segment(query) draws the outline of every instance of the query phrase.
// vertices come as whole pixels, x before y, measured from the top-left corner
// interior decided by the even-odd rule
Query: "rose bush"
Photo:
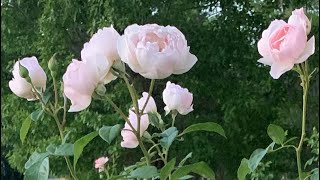
[[[226,138],[223,128],[219,124],[211,122],[195,124],[188,127],[180,133],[174,123],[178,112],[184,116],[193,110],[193,95],[186,89],[169,81],[166,88],[163,92],[163,100],[166,105],[165,109],[166,115],[171,112],[171,121],[164,117],[158,112],[157,105],[152,95],[156,79],[166,78],[173,74],[181,74],[190,70],[197,60],[196,56],[190,53],[184,35],[176,28],[172,26],[163,27],[156,24],[149,24],[140,26],[135,24],[127,27],[123,35],[121,37],[112,26],[98,30],[84,46],[81,52],[81,61],[73,59],[63,76],[62,96],[59,95],[56,73],[58,65],[54,54],[48,64],[53,84],[54,98],[46,97],[48,92],[36,89],[39,85],[36,79],[42,77],[34,77],[32,69],[23,60],[23,64],[30,71],[29,75],[19,76],[20,80],[24,82],[31,78],[29,91],[34,93],[35,98],[39,98],[42,108],[34,118],[39,118],[44,112],[54,119],[58,128],[62,144],[50,144],[43,153],[34,152],[25,166],[25,178],[38,179],[38,173],[46,169],[40,178],[47,178],[49,171],[49,156],[63,156],[73,179],[79,179],[77,176],[76,165],[85,146],[98,135],[109,144],[113,143],[115,137],[121,135],[122,139],[119,145],[124,148],[135,148],[139,146],[143,154],[141,160],[117,174],[108,172],[115,162],[114,158],[105,168],[105,164],[110,159],[106,157],[101,157],[95,161],[95,168],[99,170],[100,178],[115,179],[148,178],[173,179],[182,178],[192,172],[208,178],[215,178],[214,172],[204,161],[184,166],[185,160],[176,165],[176,159],[169,156],[170,147],[174,141],[181,140],[185,134],[197,131],[204,131],[215,132]],[[78,112],[88,108],[93,99],[106,101],[112,105],[116,111],[125,122],[111,126],[104,126],[99,129],[84,136],[73,143],[67,141],[69,133],[64,132],[67,119],[67,112]],[[128,115],[107,95],[105,85],[118,78],[124,80],[130,94],[132,102]],[[143,92],[140,98],[134,83],[130,81],[130,77],[126,72],[124,62],[134,71],[151,80],[148,92]],[[28,121],[22,125],[21,131],[26,134],[29,128]],[[157,162],[162,162],[165,166],[159,169],[153,165]],[[21,69],[17,69],[13,72],[23,74]],[[72,168],[69,156],[73,156],[73,166]],[[68,108],[68,98],[72,102]],[[150,124],[154,127],[148,131]],[[64,97],[61,105],[60,97]],[[113,158],[113,153],[107,155]],[[21,136],[22,141],[26,136]],[[122,61],[118,60],[120,55]],[[194,169],[204,169],[199,171]],[[117,44],[117,48],[113,45]]]

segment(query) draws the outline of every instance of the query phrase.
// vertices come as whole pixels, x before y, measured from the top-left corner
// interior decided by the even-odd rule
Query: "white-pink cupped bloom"
[[[19,61],[22,66],[28,70],[28,74],[30,78],[32,83],[35,87],[36,89],[41,91],[44,92],[46,87],[46,83],[47,77],[44,71],[41,66],[40,66],[36,57],[32,56],[33,57],[28,57],[24,58],[21,60],[16,62],[14,65],[13,72],[12,70],[13,75],[13,79],[9,81],[9,87],[13,93],[20,97],[25,98],[28,100],[36,100],[37,98],[34,93],[32,87],[32,86],[26,79],[21,77],[20,75]]]
[[[262,32],[262,37],[258,43],[258,50],[262,58],[257,61],[266,65],[271,66],[270,74],[274,79],[278,79],[282,74],[292,69],[294,64],[298,64],[306,61],[308,57],[314,53],[315,49],[315,39],[313,35],[307,42],[307,35],[305,31],[305,26],[301,23],[296,21],[301,21],[297,18],[292,18],[292,20],[288,23],[282,20],[276,20],[272,21],[268,28]]]
[[[164,109],[166,112],[167,115],[170,111],[175,110],[179,112],[180,114],[185,115],[192,111],[193,111],[193,106],[192,101],[193,103],[193,94],[189,92],[189,90],[180,86],[170,82],[169,80],[166,84],[166,87],[163,92],[163,100],[165,104],[166,105]]]
[[[309,34],[311,30],[311,23],[307,16],[305,15],[304,10],[303,8],[299,8],[301,9],[296,9],[291,13],[293,14],[289,17],[288,22],[290,24],[295,24],[299,25],[299,24],[303,26],[305,30],[306,34]]]
[[[85,43],[83,48],[81,52],[81,57],[83,62],[94,65],[99,76],[99,81],[104,84],[106,84],[113,80],[117,78],[110,72],[112,65],[121,59],[118,54],[116,45],[120,34],[112,27],[106,27],[98,30],[98,32],[94,34],[91,38],[89,42]]]
[[[98,169],[99,169],[99,171],[103,170],[104,169],[104,165],[109,161],[109,158],[107,157],[101,157],[95,160],[95,168]]]
[[[64,93],[68,99],[70,99],[72,103],[70,107],[69,112],[77,112],[83,110],[89,106],[91,102],[91,97],[94,91],[97,86],[99,81],[95,67],[82,61],[80,61],[73,59],[71,65],[70,63],[63,77],[64,89]]]
[[[131,127],[130,127],[128,123],[125,123],[125,125],[121,132],[121,137],[122,135],[123,140],[121,143],[121,147],[128,148],[136,148],[139,144],[138,140],[136,136],[133,132]],[[147,129],[149,125],[149,121],[148,114],[145,114],[141,116],[140,121],[140,136],[142,137],[143,134]],[[129,120],[134,129],[137,130],[138,128],[138,122],[136,114],[133,111],[129,110]]]
[[[197,61],[197,57],[189,52],[190,48],[185,37],[180,30],[172,26],[162,26],[155,24],[140,25],[134,24],[129,26],[124,30],[124,34],[119,39],[117,45],[118,52],[121,60],[127,64],[134,72],[138,73],[144,77],[150,79],[163,79],[170,76],[172,74],[181,74],[190,70]]]
[[[155,101],[152,96],[150,96],[148,101],[146,105],[143,113],[156,112],[157,112],[157,107]],[[141,111],[145,104],[149,95],[147,92],[144,92],[143,91],[142,96],[138,101],[139,110]]]

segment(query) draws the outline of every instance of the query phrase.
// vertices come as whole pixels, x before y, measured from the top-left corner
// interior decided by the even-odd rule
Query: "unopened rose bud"
[[[51,74],[54,78],[56,75],[57,70],[58,72],[58,66],[56,58],[55,59],[56,54],[56,52],[50,59],[48,63],[48,67],[51,72]]]
[[[26,67],[25,69],[25,67],[21,65],[20,60],[19,63],[19,73],[21,77],[27,79],[31,79],[29,77],[29,73],[27,69]]]

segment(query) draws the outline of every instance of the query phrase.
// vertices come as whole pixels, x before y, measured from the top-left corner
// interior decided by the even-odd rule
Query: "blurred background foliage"
[[[31,129],[23,145],[19,138],[19,130],[24,119],[36,109],[35,103],[14,96],[8,87],[8,82],[12,77],[11,72],[14,62],[26,56],[37,56],[43,68],[47,68],[47,62],[53,54],[57,53],[61,78],[72,58],[79,59],[82,47],[98,29],[112,24],[121,34],[126,26],[135,23],[140,24],[153,23],[175,26],[184,33],[193,53],[198,57],[198,62],[188,73],[156,81],[156,87],[153,95],[162,114],[164,105],[161,98],[165,83],[169,80],[189,89],[194,95],[194,111],[186,116],[179,116],[176,121],[178,128],[182,129],[193,123],[211,121],[221,124],[225,129],[228,139],[224,139],[216,134],[202,133],[187,135],[183,142],[174,143],[170,155],[182,159],[188,152],[193,152],[192,162],[205,161],[215,170],[217,179],[236,179],[237,169],[243,157],[248,157],[256,148],[265,148],[271,141],[266,132],[267,126],[271,123],[277,124],[288,130],[289,136],[299,136],[301,115],[302,93],[297,73],[291,72],[286,73],[278,80],[273,80],[269,74],[269,68],[256,63],[260,56],[257,50],[257,41],[273,19],[287,19],[293,9],[302,7],[306,8],[308,16],[312,19],[312,34],[319,43],[319,1],[313,0],[250,0],[174,0],[46,0],[1,0],[1,7],[1,167],[1,176],[13,177],[12,169],[23,173],[24,164],[34,150],[43,151],[51,142],[58,142],[58,131],[53,120],[46,116],[40,121],[32,122]],[[72,142],[84,135],[98,129],[104,125],[123,123],[110,105],[105,102],[95,100],[88,109],[80,113],[68,113],[67,130],[71,130],[70,141]],[[85,150],[78,164],[79,177],[86,177],[90,179],[97,179],[98,175],[93,166],[94,159],[117,150],[118,154],[117,165],[118,170],[133,163],[140,155],[140,151],[119,148],[119,144],[110,146],[100,138],[96,138]],[[267,158],[256,173],[251,176],[252,180],[261,174],[266,178],[291,179],[297,175],[294,152],[279,152]],[[307,137],[310,137],[314,126],[318,129],[319,107],[319,73],[312,78],[309,96],[307,122]],[[122,109],[127,109],[130,105],[130,97],[123,82],[117,80],[107,85],[107,91]],[[50,158],[51,175],[64,176],[68,173],[64,160],[60,158]],[[140,92],[147,91],[150,81],[130,72]],[[316,53],[308,60],[311,68],[319,67],[319,47],[317,42]],[[304,163],[313,156],[310,148],[305,145],[303,157]],[[306,168],[311,170],[317,163]],[[118,142],[122,141],[120,136]]]

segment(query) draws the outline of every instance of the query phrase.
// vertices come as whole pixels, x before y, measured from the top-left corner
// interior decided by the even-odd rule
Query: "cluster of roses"
[[[73,59],[63,76],[63,90],[66,97],[71,100],[71,105],[68,112],[77,112],[85,109],[90,105],[93,94],[98,87],[106,84],[117,78],[113,71],[120,67],[122,62],[126,63],[133,71],[149,79],[163,79],[168,77],[172,74],[181,74],[190,70],[193,65],[197,62],[197,57],[189,52],[190,49],[184,36],[177,28],[170,26],[161,26],[154,24],[149,24],[140,26],[135,24],[127,27],[122,36],[111,26],[99,30],[92,37],[89,42],[85,43],[81,53],[81,61]],[[39,64],[36,57],[27,57],[15,63],[13,73],[14,78],[9,83],[9,87],[16,95],[30,100],[34,100],[38,99],[34,91],[44,92],[46,87],[46,74]],[[141,116],[140,123],[140,127],[138,128],[138,120],[133,108],[130,109],[128,119],[130,123],[126,122],[121,134],[123,138],[121,146],[127,148],[136,148],[139,144],[138,140],[133,131],[140,129],[140,133],[141,137],[149,125],[148,113],[157,111],[156,103],[152,97],[147,93],[143,91],[142,96],[138,101],[139,109],[142,110],[147,100],[148,102]],[[168,81],[163,92],[163,100],[166,105],[164,109],[168,114],[172,109],[183,115],[187,114],[193,110],[193,95],[187,89]],[[28,77],[21,75],[21,68],[25,68],[28,72]],[[107,158],[102,160],[106,162]]]

